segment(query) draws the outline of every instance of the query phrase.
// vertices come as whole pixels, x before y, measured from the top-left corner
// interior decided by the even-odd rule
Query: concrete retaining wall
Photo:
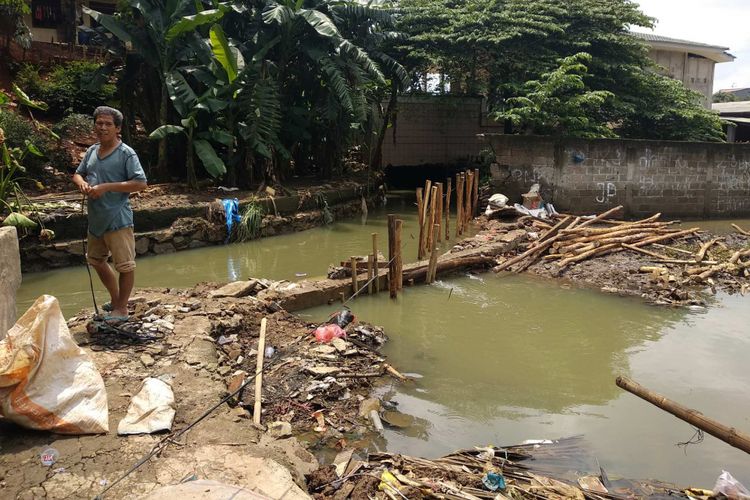
[[[16,292],[21,283],[21,268],[17,233],[15,227],[0,227],[0,339],[4,338],[8,330],[15,324],[16,318]]]
[[[477,160],[481,150],[488,147],[477,139],[477,134],[497,132],[502,132],[502,125],[487,119],[482,99],[478,97],[434,96],[406,96],[398,99],[396,116],[393,127],[387,131],[383,146],[383,165],[404,166],[466,164]]]
[[[149,232],[168,227],[178,218],[195,217],[204,217],[209,203],[205,202],[191,205],[156,209],[136,210],[134,214],[135,226],[138,231]],[[281,196],[272,201],[269,197],[257,200],[264,213],[277,213],[284,216],[294,214],[301,211],[312,211],[319,208],[316,197],[308,197],[302,198],[298,195],[291,196]],[[87,223],[87,218],[85,214],[76,213],[71,215],[45,221],[45,227],[54,230],[57,240],[79,239],[86,233]],[[330,206],[347,202],[353,200],[359,200],[363,192],[366,192],[366,186],[362,185],[358,187],[324,191],[322,194]],[[246,201],[240,199],[240,209],[247,205]],[[232,193],[228,193],[224,198],[233,198]]]
[[[667,216],[701,218],[750,216],[750,145],[736,144],[601,139],[593,140],[557,139],[549,137],[487,134],[483,138],[494,150],[498,167],[493,169],[493,182],[499,190],[514,200],[520,200],[520,194],[527,191],[532,184],[540,182],[544,199],[553,202],[559,211],[578,213],[600,212],[617,205],[624,205],[628,215],[636,217],[660,212]]]
[[[169,228],[145,232],[136,234],[136,251],[138,256],[158,255],[224,243],[226,239],[226,225],[222,223],[211,223],[203,217],[185,217],[175,220]],[[46,244],[24,245],[21,249],[23,272],[34,272],[57,268],[80,265],[84,263],[84,249],[82,239]],[[259,237],[264,237],[300,231],[324,225],[324,214],[319,209],[295,214],[284,217],[272,215],[264,216]],[[335,219],[343,219],[361,213],[361,200],[356,200],[331,206],[330,211]],[[200,212],[205,215],[205,207]]]

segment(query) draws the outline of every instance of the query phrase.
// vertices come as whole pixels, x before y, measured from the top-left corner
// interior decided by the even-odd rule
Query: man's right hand
[[[82,183],[78,184],[79,191],[84,195],[88,195],[90,190],[91,190],[91,187],[87,182],[83,181]]]

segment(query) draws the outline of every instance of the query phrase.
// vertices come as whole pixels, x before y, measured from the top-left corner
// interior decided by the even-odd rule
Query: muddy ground
[[[229,293],[249,296],[223,298],[219,285],[203,284],[191,290],[148,289],[139,291],[130,304],[131,320],[120,329],[158,338],[154,341],[134,346],[111,333],[91,335],[87,331],[92,311],[83,312],[69,321],[70,334],[90,353],[105,382],[109,400],[110,433],[96,436],[65,436],[26,430],[0,419],[0,498],[91,498],[116,480],[165,436],[116,436],[117,425],[146,376],[170,376],[177,406],[173,430],[184,428],[255,371],[260,319],[268,318],[266,345],[273,350],[265,360],[262,426],[252,424],[254,382],[236,399],[224,405],[109,492],[105,498],[131,498],[143,496],[163,485],[174,484],[190,478],[211,479],[243,486],[273,498],[306,498],[304,475],[317,469],[318,463],[313,453],[320,447],[347,448],[345,436],[366,436],[371,424],[357,413],[385,368],[376,348],[386,339],[380,329],[354,323],[348,326],[349,337],[324,345],[314,341],[313,327],[277,307],[257,300],[251,294],[271,284],[254,281],[238,283]],[[42,465],[39,454],[49,446],[59,451],[59,460],[49,468]],[[290,435],[308,433],[305,446]]]

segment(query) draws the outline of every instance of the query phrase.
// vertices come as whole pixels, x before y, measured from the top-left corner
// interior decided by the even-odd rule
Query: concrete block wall
[[[496,132],[502,132],[502,125],[487,119],[482,99],[477,97],[437,96],[405,96],[398,99],[395,124],[387,131],[383,146],[383,165],[404,166],[414,166],[436,164],[450,165],[475,160],[487,145],[478,140],[477,134]]]
[[[600,212],[617,205],[624,205],[629,216],[642,216],[660,212],[667,216],[691,218],[714,217],[737,217],[750,215],[750,145],[666,141],[553,139],[549,137],[488,134],[483,137],[493,148],[499,168],[495,169],[494,182],[501,191],[516,201],[535,182],[541,184],[543,198],[553,202],[558,210],[579,213]]]
[[[17,233],[15,227],[0,227],[0,272],[0,339],[4,338],[11,327],[15,324],[16,318],[16,292],[21,283],[21,273],[19,247]]]

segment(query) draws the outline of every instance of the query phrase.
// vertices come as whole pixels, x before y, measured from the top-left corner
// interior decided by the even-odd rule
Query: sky
[[[714,91],[724,88],[739,87],[750,87],[750,30],[748,26],[750,19],[750,0],[634,0],[645,14],[658,19],[653,33],[665,36],[720,46],[729,47],[729,52],[736,57],[734,62],[716,64],[714,86]],[[634,31],[648,32],[649,30],[633,26]]]

